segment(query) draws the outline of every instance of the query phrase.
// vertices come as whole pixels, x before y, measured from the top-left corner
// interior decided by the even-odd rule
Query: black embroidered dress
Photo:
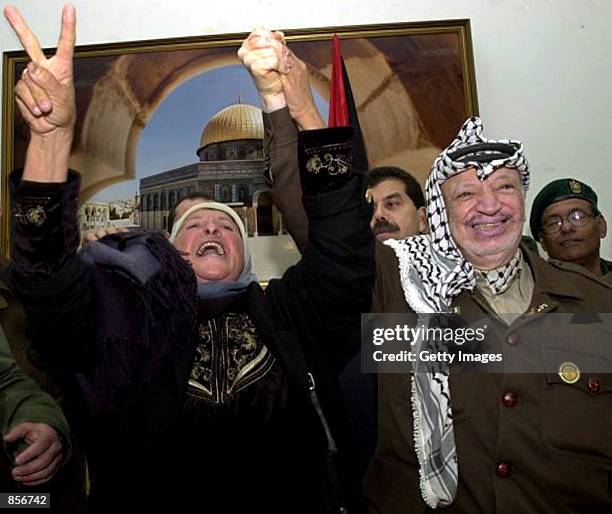
[[[78,252],[76,213],[79,184],[74,172],[64,184],[21,183],[18,173],[10,177],[13,191],[13,265],[7,277],[30,314],[35,347],[60,376],[74,403],[79,403],[86,432],[91,486],[91,512],[108,512],[121,507],[140,512],[153,507],[171,512],[338,512],[336,497],[343,484],[342,470],[337,485],[334,463],[343,452],[343,415],[336,382],[337,374],[355,349],[345,347],[349,334],[359,328],[360,312],[368,312],[373,278],[373,241],[369,225],[371,207],[364,202],[362,178],[350,169],[350,129],[334,129],[301,133],[303,200],[310,222],[309,244],[300,262],[263,290],[256,282],[226,305],[198,305],[193,274],[171,246],[158,235],[118,235]]]

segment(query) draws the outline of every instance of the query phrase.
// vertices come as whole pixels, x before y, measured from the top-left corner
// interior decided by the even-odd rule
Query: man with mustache
[[[420,185],[412,175],[398,167],[381,167],[372,169],[368,172],[368,193],[373,205],[374,211],[370,225],[377,240],[382,241],[389,239],[402,239],[413,235],[426,233],[427,227],[424,196]]]
[[[606,220],[598,208],[597,195],[590,186],[574,178],[564,178],[550,182],[538,194],[534,200],[530,217],[530,226],[533,237],[541,243],[549,258],[567,262],[572,262],[587,269],[596,276],[601,277],[612,272],[612,263],[600,257],[600,242],[606,236],[607,228]]]

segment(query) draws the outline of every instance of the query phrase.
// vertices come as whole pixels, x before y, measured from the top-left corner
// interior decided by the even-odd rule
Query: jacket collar
[[[534,276],[534,288],[529,314],[541,314],[554,311],[559,303],[555,298],[571,298],[580,300],[584,299],[584,293],[571,280],[560,280],[559,269],[540,257],[537,253],[531,250],[521,243],[520,247],[526,262]],[[453,305],[458,307],[458,311],[467,314],[477,309],[467,298],[473,298],[484,310],[489,310],[487,302],[475,288],[470,294],[463,294],[459,295]],[[525,268],[522,272],[528,272]]]

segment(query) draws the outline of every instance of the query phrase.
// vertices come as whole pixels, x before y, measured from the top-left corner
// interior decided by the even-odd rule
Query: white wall
[[[286,0],[255,0],[235,2],[214,2],[179,0],[77,0],[79,44],[101,43],[216,33],[246,32],[259,23],[275,28],[297,28],[460,18],[471,18],[480,113],[489,137],[511,137],[523,140],[533,170],[532,187],[527,203],[546,182],[562,176],[573,176],[584,180],[593,186],[600,196],[600,206],[612,223],[612,190],[607,151],[612,149],[612,34],[609,28],[612,17],[612,0],[343,0],[311,0],[307,2]],[[14,0],[45,46],[56,46],[62,0]],[[6,22],[0,32],[1,51],[19,49],[19,44]],[[612,258],[612,234],[604,244],[603,254]]]

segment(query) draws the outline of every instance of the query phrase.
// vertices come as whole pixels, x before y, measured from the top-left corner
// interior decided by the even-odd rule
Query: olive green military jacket
[[[31,349],[26,333],[26,314],[23,307],[4,282],[0,279],[0,325],[10,345],[8,359],[5,359],[6,349],[2,351],[2,376],[12,376],[19,385],[19,393],[12,392],[11,397],[16,404],[20,396],[26,400],[23,410],[18,410],[14,422],[2,414],[2,431],[4,435],[9,425],[20,423],[16,419],[31,416],[33,406],[43,421],[53,426],[62,436],[65,467],[43,488],[54,498],[51,512],[66,514],[74,514],[86,512],[86,482],[85,459],[81,443],[75,442],[74,431],[69,432],[64,415],[56,413],[55,404],[41,389],[61,405],[63,401],[63,393],[46,369],[45,365]],[[12,455],[0,454],[0,491],[12,491],[17,487],[10,473]],[[8,263],[4,257],[0,255],[0,270],[4,269]],[[13,360],[7,372],[4,367]],[[33,380],[40,388],[39,390],[29,379]],[[10,446],[9,453],[15,449]],[[4,407],[4,398],[0,406]],[[28,378],[24,380],[24,373]]]
[[[559,373],[517,374],[464,374],[451,374],[450,383],[459,474],[457,497],[449,507],[439,510],[445,513],[526,513],[551,514],[587,512],[592,513],[612,512],[612,375],[583,373],[574,384],[566,383]],[[410,374],[380,374],[379,379],[379,416],[377,448],[364,482],[365,494],[373,512],[388,514],[429,512],[420,494],[418,464],[414,443]],[[568,340],[576,345],[565,352],[552,351],[558,342],[554,316],[540,317],[549,313],[612,313],[612,287],[577,269],[556,261],[549,263],[523,248],[524,255],[534,275],[535,287],[529,313],[538,313],[520,318],[508,327],[500,323],[498,344],[512,346],[538,341],[547,369],[557,369],[585,342]],[[378,268],[373,307],[374,312],[409,312],[399,278],[397,257],[389,247],[378,247]],[[492,313],[480,292],[460,294],[452,304],[463,313]],[[612,356],[612,334],[601,334],[601,340],[611,344],[608,357]]]
[[[3,331],[0,328],[0,431],[3,435],[16,425],[25,422],[45,423],[56,429],[62,438],[64,457],[65,461],[71,453],[70,431],[66,420],[59,406],[48,394],[43,392],[36,383],[24,375],[15,362],[8,343]]]

